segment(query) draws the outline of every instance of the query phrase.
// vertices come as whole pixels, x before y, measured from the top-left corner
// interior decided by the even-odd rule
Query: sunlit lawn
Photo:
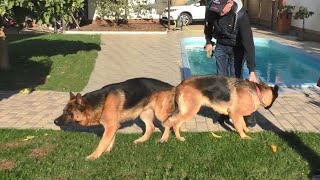
[[[116,141],[113,149],[109,154],[105,154],[95,161],[86,161],[85,157],[95,149],[101,137],[93,133],[86,133],[44,130],[10,130],[0,129],[0,179],[309,179],[308,175],[313,168],[320,167],[320,134],[312,133],[285,133],[263,132],[250,134],[253,140],[241,140],[235,132],[217,132],[223,138],[215,138],[209,133],[196,133],[186,132],[182,134],[188,139],[184,142],[177,141],[172,135],[169,142],[163,144],[156,142],[162,134],[156,132],[147,142],[136,145],[132,143],[141,134],[117,134]],[[278,147],[276,152],[272,151],[271,145]]]
[[[16,34],[14,35],[8,35],[7,40],[9,52],[10,67],[11,67],[9,71],[0,71],[0,90],[20,90],[24,88],[43,90],[68,91],[80,91],[84,88],[88,81],[96,59],[97,53],[100,49],[100,36],[92,35],[73,35],[51,34],[45,35],[41,34],[35,35],[22,35]]]

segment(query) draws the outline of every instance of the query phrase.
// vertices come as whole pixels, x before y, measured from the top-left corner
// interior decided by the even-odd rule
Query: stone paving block
[[[186,129],[190,130],[194,130],[197,129],[197,123],[194,121],[187,121],[189,122],[185,122]]]

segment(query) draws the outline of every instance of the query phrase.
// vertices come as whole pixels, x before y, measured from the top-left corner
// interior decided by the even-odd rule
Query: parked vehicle
[[[173,21],[181,21],[184,25],[188,25],[196,21],[202,21],[205,19],[205,15],[206,7],[207,3],[206,0],[194,1],[190,0],[184,5],[174,6],[170,7],[170,20]],[[168,21],[168,8],[166,8],[162,14],[161,19],[163,21]]]

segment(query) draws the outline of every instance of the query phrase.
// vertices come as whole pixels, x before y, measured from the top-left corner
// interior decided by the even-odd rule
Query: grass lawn
[[[95,149],[101,138],[93,133],[70,132],[47,130],[20,130],[0,129],[0,179],[256,179],[309,179],[308,175],[313,168],[320,168],[320,134],[312,133],[285,133],[263,132],[250,134],[253,140],[241,140],[234,132],[219,132],[222,138],[215,138],[209,133],[183,133],[187,140],[183,142],[177,141],[172,135],[168,143],[161,144],[157,142],[162,134],[156,132],[147,142],[136,145],[132,143],[140,134],[118,134],[113,150],[108,154],[102,155],[99,159],[92,161],[86,161],[85,157]],[[271,144],[277,145],[277,152],[272,152]],[[31,139],[25,141],[22,139]]]
[[[84,88],[88,81],[96,59],[97,53],[100,49],[100,36],[94,35],[72,35],[52,34],[22,35],[17,34],[13,35],[7,35],[7,39],[9,54],[9,61],[11,67],[9,71],[0,71],[0,90],[20,90],[26,88],[41,90],[68,91],[80,91]]]

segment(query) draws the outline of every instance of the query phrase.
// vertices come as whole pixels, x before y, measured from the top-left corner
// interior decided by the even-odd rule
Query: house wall
[[[305,20],[305,29],[307,30],[316,31],[320,32],[320,0],[285,0],[283,1],[287,4],[294,5],[295,7],[293,14],[294,15],[297,10],[298,12],[299,7],[302,6],[307,7],[308,10],[314,12],[313,16],[312,16]],[[302,20],[295,20],[293,17],[292,22],[292,26],[296,27],[297,28],[302,28]]]
[[[277,14],[278,8],[282,1],[286,4],[293,5],[296,7],[293,11],[293,16],[295,15],[301,5],[302,6],[307,7],[309,11],[313,11],[314,15],[305,20],[305,27],[304,40],[311,40],[320,42],[320,0],[275,0],[274,13],[273,25],[273,29],[276,30],[277,28]],[[256,24],[268,27],[271,27],[271,20],[272,0],[243,0],[244,5],[248,10],[249,17],[252,24]],[[302,27],[303,21],[301,20],[295,20],[293,17],[292,19],[290,34],[294,35],[301,36]]]
[[[244,5],[248,10],[248,14],[250,18],[251,23],[266,26],[271,26],[272,12],[272,1],[270,0],[243,0]],[[278,0],[275,0],[274,3],[274,15],[273,19],[274,25],[275,27],[276,21],[276,13],[278,9]]]

